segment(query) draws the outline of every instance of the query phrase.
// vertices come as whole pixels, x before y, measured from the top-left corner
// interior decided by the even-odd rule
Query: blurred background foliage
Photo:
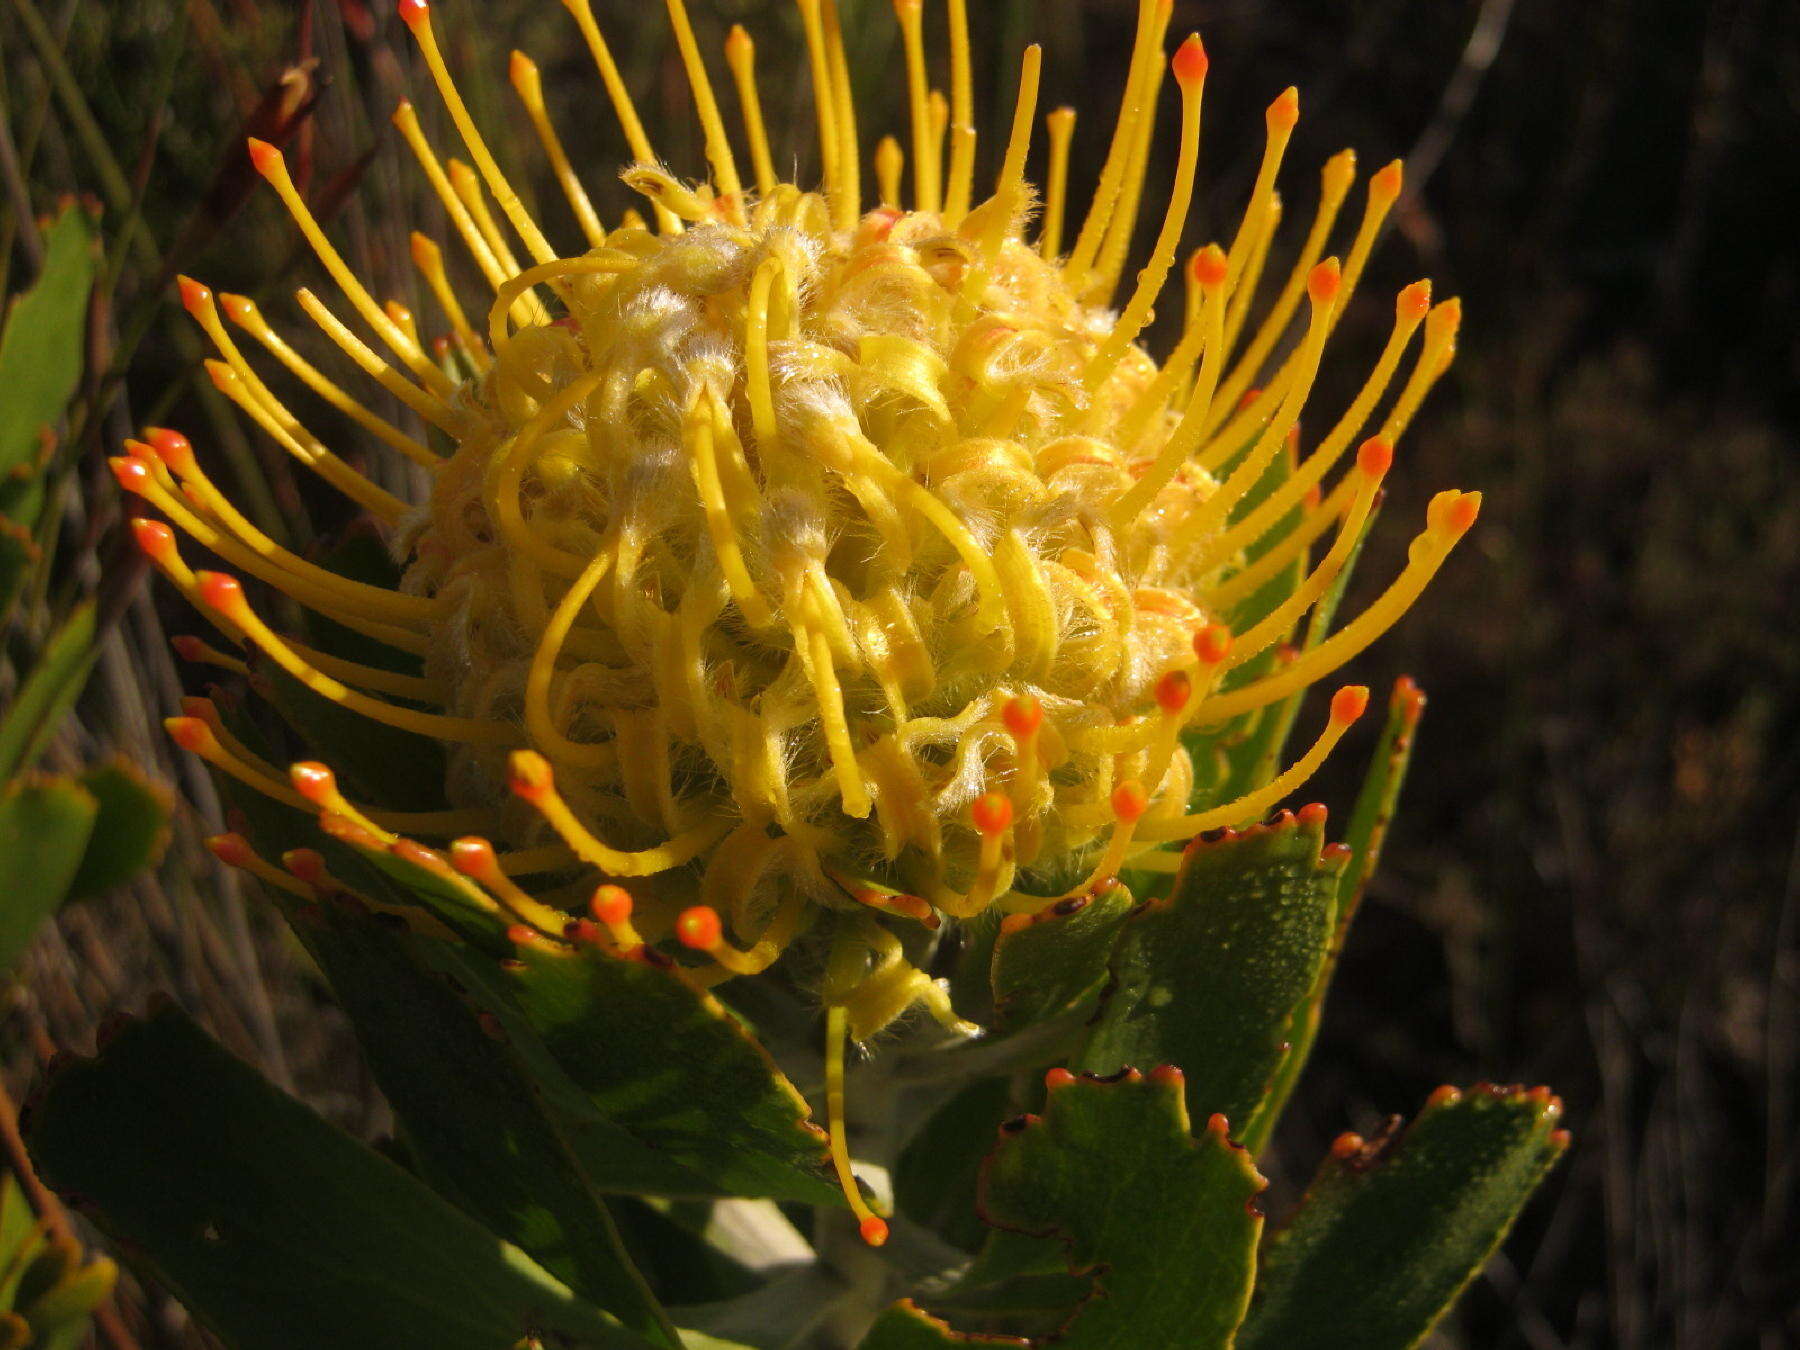
[[[1468,307],[1460,358],[1408,438],[1360,586],[1389,575],[1429,492],[1453,484],[1489,494],[1478,533],[1405,624],[1357,665],[1371,686],[1412,671],[1432,699],[1406,803],[1278,1151],[1300,1161],[1475,1067],[1559,1088],[1578,1146],[1439,1341],[1465,1347],[1776,1347],[1800,1342],[1800,1271],[1791,1260],[1800,1208],[1800,472],[1800,235],[1800,6],[1768,0],[1176,0],[1175,33],[1198,27],[1211,50],[1203,192],[1186,244],[1204,244],[1241,201],[1261,150],[1261,107],[1290,82],[1302,90],[1302,118],[1284,179],[1291,220],[1309,213],[1322,159],[1352,144],[1366,172],[1398,154],[1410,162],[1399,221],[1335,344],[1318,406],[1340,406],[1385,331],[1392,291],[1422,274]],[[53,769],[120,752],[187,798],[162,865],[104,899],[74,907],[32,947],[5,997],[0,1055],[15,1097],[59,1050],[88,1051],[103,1016],[167,991],[231,1046],[365,1137],[383,1134],[388,1116],[303,962],[200,844],[220,819],[211,783],[165,744],[158,721],[205,677],[173,664],[166,637],[199,627],[170,593],[141,589],[103,456],[146,422],[186,429],[269,531],[303,548],[348,523],[213,394],[171,282],[178,271],[254,296],[278,325],[315,268],[242,155],[246,131],[284,144],[315,207],[387,294],[413,298],[406,233],[442,225],[386,120],[410,90],[442,145],[439,111],[386,0],[0,0],[0,293],[21,291],[41,269],[46,218],[71,194],[98,210],[101,249],[79,389],[59,430],[40,541],[47,562],[5,631],[0,698],[10,703],[64,613],[98,593],[99,634],[88,692],[45,752]],[[625,148],[562,7],[551,0],[435,0],[454,65],[511,166],[540,164],[504,74],[513,45],[539,60],[560,129],[608,216],[628,204],[613,175]],[[991,157],[1024,41],[1044,42],[1047,100],[1079,105],[1074,183],[1091,182],[1123,75],[1131,0],[977,0],[974,11]],[[778,154],[809,175],[810,99],[790,0],[690,0],[713,53],[731,21],[753,31]],[[660,4],[598,3],[659,149],[681,173],[704,162]],[[887,0],[842,0],[868,136],[900,127],[897,32]],[[204,1344],[171,1303],[125,1284],[114,1326],[146,1347]],[[1347,808],[1359,755],[1348,754],[1305,794]],[[524,171],[563,247],[577,236],[547,180]],[[355,435],[321,415],[315,426],[357,460]]]

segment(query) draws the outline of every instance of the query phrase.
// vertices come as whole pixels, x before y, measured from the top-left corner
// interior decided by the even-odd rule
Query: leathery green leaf
[[[994,1128],[1011,1113],[1011,1082],[1005,1077],[986,1077],[969,1084],[940,1107],[902,1150],[893,1175],[896,1208],[910,1219],[923,1224],[957,1246],[971,1249],[980,1244],[986,1231],[976,1216],[974,1202],[979,1174]]]
[[[1292,1218],[1265,1243],[1254,1306],[1237,1341],[1240,1350],[1401,1350],[1418,1344],[1494,1251],[1538,1182],[1567,1146],[1567,1135],[1556,1128],[1561,1104],[1546,1090],[1479,1086],[1465,1094],[1439,1088],[1410,1129],[1369,1143],[1352,1135],[1340,1137]]]
[[[99,808],[94,795],[68,779],[21,780],[0,792],[0,974],[9,969],[27,947],[41,925],[62,902],[79,869]]]
[[[161,857],[168,838],[172,795],[167,787],[149,780],[123,757],[93,767],[80,775],[80,785],[95,797],[99,811],[86,849],[68,893],[70,899],[86,898],[121,884]]]
[[[807,1104],[750,1034],[713,998],[693,987],[673,966],[647,949],[624,956],[535,942],[520,947],[508,981],[518,1006],[557,1063],[603,1116],[681,1165],[733,1194],[838,1204],[823,1132],[809,1122]]]
[[[64,209],[46,233],[45,264],[35,284],[14,303],[0,335],[0,388],[6,391],[0,402],[0,474],[31,463],[39,448],[43,431],[59,423],[82,375],[88,299],[97,261],[93,224],[83,210],[72,204]]]
[[[484,1025],[476,1008],[427,966],[416,949],[425,942],[357,906],[331,902],[294,915],[294,926],[351,1019],[371,1069],[404,1128],[418,1172],[487,1227],[536,1258],[549,1272],[658,1346],[678,1347],[674,1332],[630,1260],[608,1213],[499,1029]]]
[[[1268,1105],[1241,1139],[1256,1155],[1261,1153],[1315,1043],[1330,982],[1368,878],[1374,871],[1409,763],[1415,730],[1426,700],[1411,678],[1402,677],[1392,689],[1386,725],[1362,784],[1346,830],[1344,845],[1350,856],[1338,882],[1332,943],[1312,996],[1295,1011],[1286,1038],[1291,1045],[1272,1088]]]
[[[991,975],[997,1024],[1009,1030],[1064,1012],[1090,993],[1106,976],[1108,960],[1120,930],[1136,904],[1129,889],[1117,885],[1103,892],[1067,897],[1033,915],[1010,916],[1002,921],[993,949]]]
[[[1009,1122],[982,1175],[982,1215],[992,1225],[1062,1241],[1069,1271],[1090,1283],[1090,1290],[1061,1328],[1042,1341],[1064,1350],[1222,1350],[1230,1345],[1248,1304],[1262,1219],[1255,1200],[1265,1184],[1243,1149],[1228,1140],[1223,1119],[1213,1118],[1197,1138],[1191,1134],[1178,1070],[1160,1069],[1146,1079],[1132,1071],[1112,1081],[1055,1076],[1043,1114]],[[1033,1345],[1039,1341],[966,1335],[904,1303],[885,1314],[863,1343],[863,1350],[908,1350],[976,1344]]]
[[[1308,807],[1297,816],[1284,811],[1266,824],[1204,836],[1188,846],[1169,897],[1148,903],[1128,924],[1113,955],[1113,979],[1080,1060],[1083,1069],[1106,1074],[1131,1064],[1173,1063],[1187,1074],[1187,1105],[1196,1116],[1223,1113],[1240,1136],[1255,1131],[1289,1047],[1286,1035],[1296,1011],[1314,992],[1331,941],[1338,881],[1343,869],[1342,849],[1324,849],[1324,808]]]
[[[520,1250],[498,1238],[390,1161],[337,1131],[211,1041],[180,1013],[169,1010],[124,1028],[93,1060],[70,1062],[54,1077],[31,1119],[30,1144],[48,1182],[81,1201],[107,1232],[145,1259],[160,1280],[228,1345],[246,1350],[364,1350],[414,1344],[440,1350],[500,1350],[535,1334],[556,1344],[604,1350],[641,1350],[648,1342],[580,1300]]]
[[[39,754],[84,686],[95,657],[96,606],[91,600],[78,606],[61,625],[40,652],[31,672],[0,719],[0,782],[28,767]]]

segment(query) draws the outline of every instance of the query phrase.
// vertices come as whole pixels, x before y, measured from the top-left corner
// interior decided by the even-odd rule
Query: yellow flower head
[[[1028,48],[998,179],[978,186],[965,0],[949,0],[949,97],[930,89],[920,0],[896,0],[907,60],[911,134],[878,142],[871,205],[835,0],[798,0],[811,58],[823,181],[813,189],[778,180],[764,129],[749,37],[734,28],[726,46],[751,167],[747,183],[681,0],[667,2],[707,149],[710,181],[685,182],[661,166],[588,3],[566,0],[637,160],[622,176],[648,209],[605,228],[547,117],[535,65],[515,53],[511,77],[589,247],[564,257],[520,203],[456,91],[423,0],[401,3],[471,163],[440,158],[408,104],[395,120],[491,293],[465,309],[436,242],[415,234],[412,255],[449,335],[427,347],[410,312],[369,293],[311,215],[276,149],[253,141],[251,152],[364,327],[362,335],[307,290],[299,304],[353,364],[440,434],[447,455],[382,418],[286,344],[249,301],[184,282],[184,300],[217,346],[216,384],[277,442],[385,524],[405,576],[398,591],[349,580],[280,549],[215,489],[180,435],[152,432],[116,465],[121,479],[199,544],[319,613],[417,659],[408,674],[346,662],[277,633],[227,574],[190,572],[165,525],[138,522],[146,551],[235,640],[347,709],[448,743],[455,810],[407,815],[348,803],[323,765],[299,765],[286,782],[199,705],[174,730],[225,772],[382,838],[458,835],[450,860],[537,931],[561,940],[565,914],[528,895],[513,877],[587,875],[598,940],[632,946],[668,933],[712,958],[715,977],[764,969],[819,912],[876,909],[917,921],[1037,909],[1131,868],[1157,869],[1166,845],[1261,814],[1310,775],[1367,702],[1360,687],[1341,689],[1315,746],[1261,790],[1201,812],[1183,739],[1289,697],[1362,651],[1409,606],[1476,515],[1476,494],[1440,493],[1398,579],[1332,637],[1248,680],[1233,671],[1286,640],[1339,577],[1365,528],[1396,439],[1452,357],[1459,309],[1409,285],[1360,395],[1309,448],[1297,429],[1326,345],[1401,185],[1398,162],[1374,174],[1342,259],[1324,256],[1356,174],[1348,150],[1325,165],[1317,214],[1283,283],[1262,276],[1282,212],[1275,182],[1299,108],[1291,88],[1267,109],[1265,155],[1236,233],[1187,261],[1183,333],[1161,364],[1137,343],[1169,285],[1195,182],[1207,57],[1196,35],[1163,61],[1169,4],[1143,0],[1123,99],[1087,217],[1064,231],[1073,109],[1050,112],[1043,202],[1026,177],[1039,95],[1039,49]],[[423,502],[403,502],[334,456],[256,373],[227,318],[304,385],[431,476]],[[862,1035],[918,1000],[952,1021],[946,998],[873,926],[855,961],[833,960],[827,997]],[[1179,153],[1155,245],[1116,308],[1166,74],[1180,87]],[[1273,610],[1235,635],[1224,624],[1297,559],[1304,575]]]

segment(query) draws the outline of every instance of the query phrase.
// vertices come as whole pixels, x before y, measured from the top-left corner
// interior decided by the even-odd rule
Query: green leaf
[[[93,225],[83,210],[71,204],[62,211],[47,233],[44,267],[35,284],[13,304],[0,337],[0,434],[0,474],[31,463],[38,452],[44,430],[58,425],[82,375],[87,307],[97,262]]]
[[[1462,1096],[1441,1089],[1406,1132],[1359,1147],[1355,1136],[1345,1137],[1322,1166],[1297,1213],[1265,1244],[1255,1303],[1237,1342],[1241,1350],[1401,1350],[1418,1344],[1495,1250],[1529,1195],[1568,1143],[1556,1126],[1561,1105],[1546,1092],[1480,1086]]]
[[[709,1199],[655,1200],[620,1195],[612,1202],[621,1237],[651,1285],[666,1304],[704,1306],[743,1297],[765,1287],[763,1276],[716,1245],[707,1233],[717,1202]],[[767,1202],[781,1223],[786,1223],[772,1202]]]
[[[601,1113],[592,1098],[572,1081],[526,1019],[512,997],[511,976],[486,957],[461,944],[437,943],[423,948],[439,970],[467,991],[501,1025],[537,1092],[543,1096],[591,1183],[603,1192],[676,1196],[717,1196],[725,1193],[721,1186],[681,1165],[657,1147]]]
[[[1117,886],[1101,894],[1071,896],[1029,917],[1010,918],[1002,923],[994,944],[991,973],[997,1026],[1009,1030],[1065,1012],[1089,994],[1106,978],[1108,958],[1135,903],[1129,888]]]
[[[42,477],[28,466],[19,466],[12,471],[13,477],[0,476],[0,627],[10,615],[13,602],[32,569],[43,557],[43,549],[34,531],[22,522],[38,520],[46,494]]]
[[[169,789],[144,777],[130,762],[121,757],[80,774],[80,785],[95,797],[99,811],[83,857],[67,893],[70,900],[90,897],[124,883],[160,858],[168,840],[172,798]]]
[[[95,656],[96,606],[90,601],[79,606],[49,640],[0,722],[0,783],[32,764],[44,747],[85,684]]]
[[[1333,939],[1313,993],[1294,1013],[1286,1037],[1291,1047],[1271,1089],[1268,1106],[1240,1139],[1255,1154],[1260,1154],[1304,1067],[1316,1038],[1326,995],[1366,882],[1375,868],[1409,763],[1416,725],[1424,707],[1424,696],[1409,678],[1404,677],[1395,684],[1389,702],[1388,718],[1360,790],[1347,827],[1344,844],[1350,859],[1340,878],[1336,897]]]
[[[983,1174],[982,1213],[990,1224],[1061,1241],[1070,1272],[1090,1282],[1090,1293],[1052,1340],[1059,1350],[1225,1350],[1249,1303],[1261,1216],[1254,1202],[1265,1184],[1242,1149],[1226,1140],[1222,1121],[1213,1121],[1198,1138],[1191,1136],[1178,1071],[1160,1069],[1146,1080],[1133,1072],[1111,1082],[1083,1077],[1052,1088],[1042,1117],[1024,1116],[1004,1133]],[[981,1343],[902,1305],[885,1314],[863,1343],[863,1350],[907,1350]]]
[[[275,802],[223,775],[214,775],[222,793],[240,815],[244,830],[265,858],[277,859],[284,850],[302,846],[318,848],[333,875],[359,894],[439,922],[459,940],[455,943],[420,944],[418,951],[441,975],[465,989],[503,1027],[527,1077],[546,1102],[592,1185],[605,1192],[717,1195],[721,1189],[599,1113],[589,1095],[573,1084],[517,1008],[510,983],[494,962],[514,954],[506,933],[512,920],[440,859],[422,850],[388,851],[369,836],[336,838],[321,832],[319,818]],[[254,749],[264,752],[248,723],[228,716],[228,725]]]
[[[1286,1038],[1294,1013],[1314,991],[1331,940],[1336,892],[1344,861],[1336,849],[1322,857],[1324,810],[1310,808],[1298,817],[1283,811],[1269,823],[1203,837],[1187,847],[1170,896],[1147,904],[1127,926],[1113,958],[1113,978],[1080,1063],[1087,1070],[1108,1074],[1129,1064],[1173,1063],[1187,1072],[1187,1108],[1198,1117],[1223,1112],[1241,1137],[1255,1128],[1289,1047]]]
[[[978,1079],[954,1095],[935,1112],[900,1152],[893,1178],[896,1209],[958,1247],[970,1250],[980,1245],[986,1232],[976,1216],[975,1201],[979,1174],[998,1125],[1013,1113],[1010,1080],[1001,1076]]]
[[[29,1143],[49,1183],[81,1198],[112,1237],[144,1256],[162,1282],[229,1345],[244,1350],[388,1350],[400,1346],[431,1346],[435,1350],[505,1350],[530,1335],[596,1350],[642,1350],[647,1342],[581,1301],[522,1252],[496,1237],[393,1163],[345,1136],[210,1041],[181,1014],[170,1009],[122,1030],[94,1060],[69,1063],[53,1078],[33,1117]]]
[[[578,950],[533,943],[521,948],[506,973],[517,1005],[558,1064],[604,1118],[731,1194],[826,1203],[843,1203],[833,1180],[823,1132],[809,1122],[806,1102],[754,1039],[715,999],[697,990],[649,950],[621,958],[587,946]]]
[[[1409,766],[1417,725],[1425,707],[1425,695],[1409,677],[1399,679],[1390,694],[1388,718],[1353,807],[1343,840],[1352,858],[1341,879],[1337,903],[1338,947],[1358,908],[1367,882],[1378,864],[1385,839]]]
[[[41,925],[63,901],[79,869],[99,808],[95,795],[67,779],[16,782],[0,793],[0,973],[9,970],[32,940]]]
[[[609,1215],[502,1036],[485,1030],[474,1007],[420,961],[416,951],[425,944],[357,907],[332,903],[294,917],[294,927],[353,1023],[372,1073],[404,1127],[415,1171],[492,1231],[535,1257],[551,1274],[658,1346],[678,1347],[674,1332],[627,1255]]]
[[[117,1266],[109,1259],[100,1258],[68,1271],[51,1287],[39,1295],[23,1312],[36,1338],[31,1344],[34,1350],[66,1344],[73,1348],[85,1336],[91,1314],[112,1292],[117,1280]]]

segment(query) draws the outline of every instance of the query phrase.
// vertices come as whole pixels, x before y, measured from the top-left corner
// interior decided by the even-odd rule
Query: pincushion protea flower
[[[1367,524],[1397,439],[1452,358],[1459,311],[1419,281],[1398,294],[1392,332],[1350,407],[1301,455],[1298,425],[1326,347],[1401,186],[1398,162],[1373,175],[1343,259],[1324,256],[1356,173],[1348,150],[1325,165],[1316,217],[1272,300],[1261,285],[1282,210],[1275,184],[1299,109],[1291,88],[1269,105],[1262,162],[1237,231],[1190,258],[1182,336],[1160,365],[1138,343],[1171,279],[1196,179],[1207,56],[1195,35],[1167,63],[1181,94],[1180,151],[1155,245],[1114,309],[1146,177],[1170,4],[1142,0],[1124,97],[1086,219],[1065,230],[1072,109],[1051,111],[1042,209],[1026,176],[1039,97],[1039,51],[1028,48],[998,180],[978,190],[965,5],[950,3],[949,98],[930,90],[920,0],[896,0],[907,60],[910,143],[879,142],[870,205],[835,0],[799,0],[811,61],[824,181],[812,190],[777,179],[760,109],[750,38],[735,28],[726,46],[752,169],[746,182],[682,1],[667,2],[706,146],[711,180],[689,184],[663,169],[586,0],[566,0],[638,161],[622,174],[649,209],[604,227],[546,114],[536,67],[515,53],[511,76],[588,244],[565,257],[526,210],[479,133],[442,58],[426,0],[400,4],[474,167],[440,158],[407,104],[394,119],[492,293],[464,308],[436,242],[415,234],[413,258],[449,333],[428,347],[408,311],[369,292],[312,216],[274,147],[252,141],[251,155],[384,355],[308,290],[300,306],[364,373],[441,435],[446,455],[384,418],[286,344],[250,301],[183,280],[183,300],[217,347],[216,385],[276,441],[380,522],[405,573],[393,591],[332,573],[268,540],[214,484],[181,434],[152,429],[115,463],[118,478],[194,542],[307,608],[411,658],[392,669],[346,661],[278,632],[231,574],[190,570],[168,525],[140,519],[137,536],[158,567],[236,644],[351,712],[446,743],[453,810],[405,813],[349,802],[322,764],[279,773],[199,700],[171,731],[225,774],[392,845],[403,835],[445,840],[454,866],[519,920],[519,941],[603,943],[627,953],[669,936],[708,959],[684,969],[702,985],[768,968],[802,933],[828,933],[829,1097],[841,1098],[843,1037],[867,1037],[914,1004],[961,1027],[944,987],[907,963],[888,926],[853,919],[872,910],[933,928],[987,912],[1026,916],[1132,869],[1162,871],[1173,844],[1259,816],[1309,778],[1366,704],[1366,689],[1342,687],[1312,748],[1257,790],[1198,810],[1190,740],[1328,677],[1400,618],[1475,518],[1478,494],[1440,493],[1400,575],[1336,634],[1249,679],[1239,669],[1281,643],[1339,579]],[[336,456],[257,372],[234,326],[322,399],[431,475],[425,501],[402,501]],[[1242,602],[1331,537],[1281,602],[1240,633],[1225,627]],[[846,1191],[873,1241],[884,1231],[851,1182],[835,1108],[833,1138]],[[189,655],[239,662],[189,638]],[[233,860],[273,872],[235,841]],[[568,913],[590,891],[592,922]]]

